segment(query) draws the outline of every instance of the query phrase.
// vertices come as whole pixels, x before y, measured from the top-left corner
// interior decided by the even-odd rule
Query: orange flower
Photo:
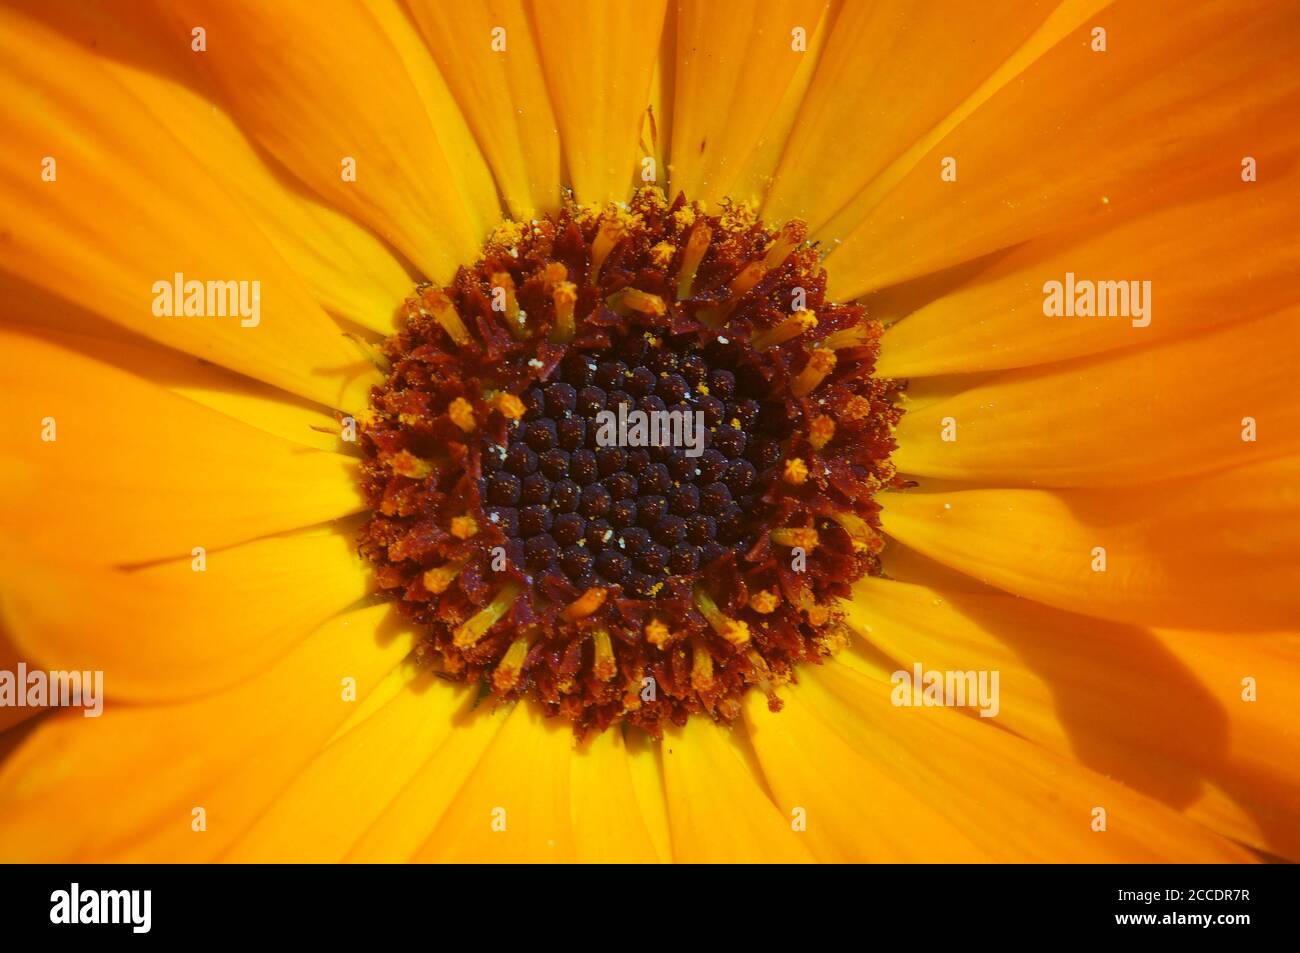
[[[1251,0],[1168,7],[1144,1],[980,4],[706,0],[479,4],[370,0],[320,13],[309,2],[17,3],[0,8],[0,367],[7,402],[0,426],[0,860],[1252,861],[1264,854],[1300,860],[1299,692],[1300,398],[1296,398],[1300,73],[1286,69],[1300,23],[1294,6]],[[533,625],[512,608],[531,580],[488,587],[477,562],[496,538],[468,478],[450,500],[438,480],[480,451],[479,433],[527,416],[510,387],[467,397],[422,447],[376,445],[377,422],[418,430],[433,413],[416,388],[394,389],[393,333],[423,320],[466,348],[491,335],[463,305],[493,289],[456,287],[456,274],[561,213],[569,189],[588,257],[543,269],[534,289],[498,261],[511,323],[498,331],[537,350],[592,347],[592,323],[692,320],[709,335],[750,320],[758,362],[784,361],[779,396],[817,426],[771,473],[808,511],[702,573],[696,611],[671,616],[672,573],[646,591],[656,609],[617,629],[618,594],[603,587],[562,620],[589,638],[538,693]],[[602,298],[640,224],[627,203],[647,183],[690,201],[646,253],[664,281]],[[16,706],[19,669],[103,673],[103,716]],[[362,527],[427,506],[455,515],[424,555],[410,538],[372,568],[356,554]],[[680,704],[657,737],[636,727],[656,701],[620,667],[642,641]],[[815,320],[758,306],[812,247],[820,254]],[[832,466],[871,425],[898,445],[870,474]],[[715,250],[729,235],[717,215],[766,223],[724,282]],[[574,736],[586,690],[605,692],[623,724]],[[379,595],[407,584],[448,616],[413,622]],[[797,661],[767,627],[799,617]],[[375,497],[370,467],[401,478]],[[738,565],[774,574],[749,588]],[[777,561],[813,566],[816,586]],[[843,386],[839,408],[812,402]],[[835,308],[872,319],[835,324]],[[853,572],[825,573],[836,552]]]

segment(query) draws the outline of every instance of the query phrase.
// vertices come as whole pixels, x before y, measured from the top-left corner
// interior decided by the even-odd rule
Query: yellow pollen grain
[[[400,450],[390,457],[390,465],[396,474],[412,479],[419,480],[426,478],[431,474],[433,469],[432,464],[415,456],[406,450]]]
[[[656,267],[667,270],[676,252],[676,248],[672,243],[666,242],[660,242],[652,247],[650,252],[652,262]]]
[[[817,415],[811,422],[809,430],[809,442],[814,449],[819,451],[825,447],[833,437],[835,432],[835,426],[833,420],[827,415]]]
[[[652,645],[656,647],[662,647],[670,637],[670,630],[664,622],[654,619],[646,624],[645,629],[646,640]]]
[[[870,415],[871,409],[870,400],[860,395],[853,395],[846,403],[841,412],[843,419],[850,421],[865,419]]]
[[[450,404],[447,412],[452,421],[463,431],[469,432],[475,429],[476,422],[472,406],[469,401],[462,397],[457,397]]]
[[[464,560],[446,563],[442,566],[431,569],[425,572],[423,576],[423,582],[426,589],[431,593],[439,595],[445,592],[463,568]]]
[[[464,540],[471,538],[477,534],[479,527],[474,517],[467,515],[452,517],[450,531],[453,536],[459,539]]]
[[[553,261],[547,264],[542,272],[543,288],[548,293],[552,293],[559,284],[566,281],[568,277],[568,270],[562,263]]]
[[[748,643],[751,637],[749,626],[745,622],[736,620],[728,620],[726,625],[720,633],[724,639],[733,645],[742,645]]]
[[[517,420],[521,418],[527,409],[520,398],[513,394],[503,392],[496,395],[493,404],[497,411],[508,419]]]
[[[775,593],[770,590],[762,590],[750,597],[749,605],[756,612],[763,614],[769,614],[775,610],[779,604],[779,600]]]
[[[796,458],[787,459],[784,466],[783,481],[793,485],[802,485],[807,481],[809,474],[808,468],[802,458]]]

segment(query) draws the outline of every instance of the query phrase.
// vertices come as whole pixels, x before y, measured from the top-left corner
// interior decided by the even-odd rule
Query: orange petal
[[[804,835],[792,829],[792,818],[771,801],[766,793],[761,770],[754,764],[741,725],[730,730],[696,715],[683,727],[666,730],[660,749],[672,832],[674,860],[687,863],[808,862],[813,859]]]
[[[613,4],[600,0],[568,0],[560,4],[529,1],[529,10],[553,108],[559,127],[569,179],[580,203],[626,200],[634,181],[640,185],[640,133],[649,98],[666,6],[665,0]]]
[[[763,213],[773,219],[804,218],[814,230],[820,229],[893,161],[934,127],[1011,57],[1039,26],[1048,12],[1031,0],[985,5],[946,2],[910,3],[905,0],[890,0],[868,4],[842,4],[778,167]],[[1042,40],[1032,46],[1035,56],[1041,53]]]
[[[907,412],[897,428],[898,449],[893,458],[901,472],[919,476],[1020,485],[1095,486],[1148,482],[1247,463],[1300,450],[1300,401],[1293,399],[1295,368],[1300,365],[1300,340],[1294,329],[1300,310],[1294,309],[1224,326],[1188,338],[1049,366],[1005,372],[949,398]],[[1242,440],[1247,416],[1257,422],[1257,441]]]
[[[644,863],[660,861],[655,843],[668,834],[667,826],[656,836],[650,832],[657,815],[644,816],[630,765],[635,756],[625,745],[622,732],[615,727],[590,737],[575,750],[570,761],[570,812],[576,857],[580,863]],[[651,763],[656,763],[652,753],[645,752]]]
[[[429,752],[445,742],[473,702],[476,690],[465,686],[453,687],[426,674],[414,677],[401,666],[387,676],[397,686],[394,694],[351,729],[330,743],[305,766],[268,809],[237,842],[223,860],[240,863],[282,862],[331,863],[340,861],[428,759]],[[365,706],[386,691],[382,686],[365,699]]]
[[[457,711],[453,729],[438,747],[429,750],[423,765],[357,841],[346,858],[349,862],[388,863],[409,860],[426,841],[470,776],[475,771],[512,710],[508,705],[489,710],[490,705]]]
[[[1254,855],[1158,802],[972,716],[941,707],[907,707],[890,703],[901,687],[834,662],[808,669],[797,686],[787,688],[829,732],[839,735],[850,747],[889,767],[893,777],[909,789],[915,801],[941,813],[971,841],[986,860],[1024,862],[1250,862]],[[893,813],[887,801],[874,823],[885,826],[892,820],[915,860],[931,862],[962,858],[957,845],[927,838],[927,829],[909,826],[920,806]],[[819,756],[817,733],[797,756],[815,762],[806,775],[812,779],[819,769],[830,770],[829,759]],[[1105,809],[1105,830],[1093,830],[1095,809]],[[772,762],[769,777],[783,773],[785,762]],[[789,796],[816,796],[810,781],[803,791]]]
[[[764,5],[761,17],[754,20],[752,28],[737,28],[753,16],[753,5],[736,0],[681,3],[676,16],[675,98],[673,103],[671,196],[681,192],[709,207],[728,196],[743,202],[761,197],[756,176],[746,173],[772,135],[784,143],[786,129],[771,128],[801,68],[815,60],[828,4],[823,0],[775,0]],[[802,49],[795,49],[794,30],[803,30]]]
[[[901,670],[910,671],[918,660],[926,670],[1000,672],[998,725],[1161,801],[1226,836],[1281,856],[1300,857],[1300,805],[1292,795],[1300,786],[1300,742],[1290,729],[1300,715],[1300,700],[1284,688],[1300,679],[1300,647],[1293,638],[1190,631],[1160,633],[1059,611],[1019,598],[959,593],[879,579],[866,579],[856,587],[847,620],[862,639],[893,657]],[[1260,691],[1256,702],[1242,699],[1242,678],[1253,677]]]
[[[0,330],[0,375],[11,389],[7,411],[0,420],[0,498],[0,524],[22,540],[75,541],[82,559],[107,564],[186,556],[199,544],[213,550],[242,541],[343,516],[362,507],[352,461],[340,455],[311,450],[264,433],[108,365],[19,332]]]
[[[364,407],[369,386],[379,379],[373,367],[364,363],[239,204],[111,73],[68,42],[10,10],[0,11],[0,112],[10,145],[0,155],[0,267],[147,337],[333,407]],[[246,282],[242,311],[235,300],[213,298],[213,310],[224,307],[228,316],[185,316],[184,301],[169,301],[177,273],[192,282]],[[85,90],[95,89],[95,109],[86,113]],[[260,305],[253,307],[253,289],[260,289]]]
[[[362,699],[409,650],[413,640],[404,632],[395,638],[389,623],[391,608],[385,604],[349,613],[327,623],[268,671],[224,693],[188,703],[162,706],[106,706],[100,718],[85,718],[73,710],[42,721],[0,768],[0,861],[173,862],[213,860],[228,848],[297,774],[352,709],[342,695],[344,679],[355,679],[357,697]],[[95,791],[95,808],[87,811],[85,791]],[[195,829],[201,816],[206,830]]]
[[[1295,243],[1274,240],[1293,226],[1293,208],[1300,203],[1300,169],[1279,170],[1257,184],[1231,183],[1203,194],[1193,193],[1164,208],[1030,242],[999,257],[992,265],[887,329],[876,373],[890,378],[969,373],[1045,363],[1192,334],[1206,327],[1281,309],[1300,299],[1293,277],[1300,269],[1300,250]],[[1046,283],[1064,283],[1068,272],[1085,281],[1150,282],[1142,301],[1152,317],[1148,326],[1136,327],[1129,318],[1045,317]]]
[[[570,804],[570,763],[574,743],[572,726],[562,719],[546,719],[531,703],[516,704],[496,737],[455,797],[431,835],[412,859],[419,861],[488,862],[555,862],[576,859]]]
[[[24,15],[39,19],[80,47],[78,55],[91,57],[115,76],[241,203],[272,245],[310,289],[317,302],[325,309],[383,333],[392,332],[394,310],[412,288],[412,281],[388,247],[353,220],[303,193],[299,184],[281,170],[270,167],[224,110],[218,107],[197,68],[197,56],[185,45],[173,43],[158,21],[138,16],[139,5],[132,0],[82,3],[59,10],[35,0],[19,0]]]
[[[481,146],[512,216],[519,221],[557,209],[560,198],[560,147],[557,127],[538,55],[522,0],[492,0],[486,3],[451,6],[437,0],[416,0],[408,4],[427,44]],[[493,48],[503,42],[504,49]]]
[[[1061,608],[1119,621],[1198,628],[1256,629],[1284,626],[1300,617],[1300,594],[1292,583],[1300,569],[1300,512],[1296,492],[1300,457],[1290,456],[1191,480],[1104,491],[1057,491],[997,489],[889,493],[883,500],[882,525],[890,535],[940,562],[1000,588]]]
[[[1193,181],[1239,180],[1242,157],[1275,150],[1281,137],[1294,142],[1294,124],[1285,122],[1300,106],[1300,75],[1275,68],[1292,52],[1298,12],[1292,5],[1230,0],[1188,8],[1172,19],[1158,4],[1119,2],[1083,22],[1012,81],[1005,84],[942,138],[926,139],[871,184],[847,210],[818,234],[824,239],[841,240],[827,261],[831,296],[841,300],[953,265],[1065,226],[1100,222],[1114,209],[1123,209]],[[1093,52],[1093,28],[1107,30],[1106,52]],[[956,181],[940,177],[944,158],[957,160]],[[1098,157],[1078,161],[1090,149],[1100,150]]]
[[[941,806],[917,799],[891,762],[875,756],[873,750],[855,749],[808,710],[799,690],[782,692],[783,710],[773,714],[764,695],[751,691],[745,702],[745,718],[762,771],[784,812],[819,861],[834,863],[897,862],[920,859],[951,861],[980,859],[983,855],[945,814]]]
[[[70,560],[35,556],[9,544],[2,550],[4,615],[14,642],[33,659],[55,670],[104,670],[107,690],[113,699],[182,699],[210,692],[263,669],[327,619],[366,595],[369,576],[357,557],[350,533],[316,531],[262,540],[204,554],[200,565],[193,556],[132,571],[103,569]]]
[[[265,432],[317,449],[339,451],[343,449],[341,422],[314,403],[204,361],[192,355],[159,345],[102,320],[97,316],[8,275],[0,274],[0,299],[8,300],[5,317],[14,330],[111,366],[148,383],[163,386],[173,392]]]
[[[213,5],[186,1],[162,4],[174,42],[189,45],[192,26],[201,24],[207,29],[207,50],[198,61],[213,79],[241,127],[330,204],[351,214],[389,241],[432,280],[447,282],[458,266],[476,259],[481,241],[500,214],[489,171],[478,152],[456,132],[464,125],[453,102],[417,88],[402,54],[414,55],[412,48],[397,49],[374,14],[360,5],[341,5],[326,18],[307,6],[283,5],[271,7],[248,0]],[[355,180],[349,179],[349,158],[355,162]]]

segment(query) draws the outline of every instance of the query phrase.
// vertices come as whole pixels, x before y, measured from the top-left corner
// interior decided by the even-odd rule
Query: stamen
[[[691,682],[692,688],[698,692],[708,692],[714,687],[713,664],[713,659],[706,646],[701,639],[694,639],[692,643],[692,661]]]
[[[522,590],[522,585],[513,582],[505,584],[490,604],[456,628],[454,635],[454,644],[459,648],[467,648],[477,643],[496,622],[512,607]]]
[[[495,272],[491,277],[491,284],[494,294],[498,288],[504,293],[505,303],[504,322],[511,335],[517,340],[526,340],[527,332],[518,303],[515,284],[512,276],[507,272]]]
[[[751,338],[751,344],[759,351],[784,343],[817,326],[816,316],[810,312],[804,311],[790,316],[772,328],[756,331]]]
[[[607,302],[611,309],[618,313],[623,314],[634,312],[654,316],[663,316],[666,312],[666,305],[662,298],[657,295],[651,294],[629,287],[621,290],[609,296]]]
[[[525,636],[520,636],[512,641],[494,672],[492,677],[493,687],[500,694],[506,694],[517,686],[522,674],[522,668],[530,646],[529,639]]]
[[[821,341],[821,346],[830,350],[835,350],[854,347],[861,347],[878,343],[884,327],[877,321],[868,321],[830,334]]]
[[[599,627],[592,631],[594,653],[593,662],[593,673],[597,679],[603,682],[609,682],[616,673],[617,667],[610,634],[607,628]]]
[[[807,229],[805,224],[793,219],[782,227],[778,236],[769,247],[765,255],[763,264],[768,271],[772,270],[783,264],[793,251],[804,239]]]
[[[815,529],[807,527],[790,527],[786,528],[773,529],[769,535],[772,542],[777,545],[790,548],[798,547],[810,552],[819,544],[819,535]]]
[[[603,221],[592,245],[591,255],[592,263],[590,280],[593,285],[598,284],[600,272],[608,256],[623,237],[626,231],[626,224],[623,218],[614,213]]]
[[[750,596],[749,606],[756,612],[763,614],[770,614],[776,609],[780,602],[775,593],[770,590],[762,590]]]
[[[592,615],[604,604],[607,596],[607,589],[599,587],[593,587],[588,589],[575,601],[564,610],[562,617],[567,621],[574,621]]]
[[[447,590],[465,566],[465,559],[453,561],[426,571],[423,576],[423,582],[426,589],[436,595],[441,595]]]
[[[572,282],[564,281],[556,286],[552,294],[553,301],[556,313],[556,322],[552,329],[550,337],[555,342],[562,343],[572,340],[575,332],[574,311],[577,300],[577,288]]]
[[[734,645],[742,645],[750,640],[750,632],[746,623],[732,619],[723,613],[709,594],[701,588],[697,587],[694,592],[695,603],[700,612],[719,635],[724,639]]]
[[[470,343],[472,338],[449,297],[442,291],[430,287],[421,292],[421,302],[457,346],[464,346]]]
[[[712,240],[712,231],[709,226],[698,221],[692,230],[684,250],[678,278],[677,295],[678,300],[685,300],[691,297],[697,272]]]
[[[803,370],[792,380],[791,391],[795,396],[802,397],[809,395],[835,368],[837,361],[834,351],[820,349],[813,351]]]

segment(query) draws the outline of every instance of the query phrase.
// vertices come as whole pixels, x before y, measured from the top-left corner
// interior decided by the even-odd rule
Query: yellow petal
[[[373,367],[363,363],[305,287],[226,190],[111,74],[68,42],[6,9],[0,15],[0,111],[10,147],[0,153],[0,267],[137,333],[335,408],[364,406],[368,387],[378,379]],[[244,310],[233,300],[213,300],[213,310],[224,304],[227,316],[185,316],[185,300],[170,301],[176,274],[191,282],[242,282]],[[86,112],[85,90],[95,89],[95,109]],[[253,290],[260,291],[260,304],[254,308]]]
[[[674,860],[687,863],[808,862],[813,859],[804,835],[791,829],[792,818],[773,803],[765,790],[762,773],[752,762],[743,725],[728,730],[696,715],[684,727],[667,729],[660,747],[672,831]]]
[[[100,563],[136,562],[185,555],[200,544],[212,550],[242,541],[343,516],[362,507],[352,461],[341,455],[316,451],[271,436],[115,368],[16,331],[0,330],[0,375],[11,389],[7,411],[0,420],[0,524],[22,539],[74,540],[83,559]]]
[[[889,767],[895,779],[910,790],[914,800],[944,814],[988,860],[1023,862],[1250,862],[1254,855],[1157,802],[975,717],[941,707],[908,707],[891,704],[891,683],[863,675],[844,664],[830,663],[809,669],[787,693],[798,696],[814,716],[856,750]],[[908,826],[908,813],[892,814],[884,804],[884,816],[876,819],[878,826],[893,820],[903,832],[912,833],[913,859],[934,862],[960,858],[952,847]],[[1096,808],[1105,809],[1105,830],[1093,830]],[[803,755],[824,767],[814,744]]]
[[[106,673],[108,691],[114,699],[182,699],[212,691],[265,668],[325,620],[366,595],[369,574],[356,555],[351,533],[317,531],[261,540],[235,547],[186,558],[131,571],[103,569],[72,560],[35,555],[9,544],[0,553],[5,569],[0,587],[7,626],[15,642],[32,658],[55,670],[99,669]]]
[[[5,319],[15,330],[111,366],[151,384],[163,386],[173,392],[265,432],[317,449],[339,451],[343,449],[341,422],[314,403],[204,361],[192,355],[156,344],[102,320],[97,316],[8,275],[0,274],[0,299],[7,301]]]
[[[1300,363],[1300,338],[1294,333],[1299,310],[1294,309],[1230,324],[1181,340],[1134,348],[1055,365],[1005,372],[954,396],[907,413],[897,428],[898,449],[893,458],[900,470],[912,475],[1017,485],[1076,486],[1120,485],[1194,474],[1288,453],[1300,448],[1300,402],[1293,398],[1295,369]],[[1243,440],[1248,417],[1256,421],[1257,441]]]
[[[604,0],[567,0],[563,3],[541,3],[529,0],[529,12],[560,135],[569,180],[579,202],[594,203],[626,200],[634,183],[641,184],[640,133],[649,98],[666,6],[665,0],[646,0],[634,3],[609,3]]]
[[[1291,729],[1300,714],[1300,703],[1293,692],[1276,690],[1300,678],[1300,647],[1294,638],[1182,631],[1161,633],[1055,610],[1021,598],[959,593],[879,579],[865,579],[855,589],[847,621],[866,642],[890,654],[904,672],[920,660],[925,670],[999,672],[997,724],[1158,800],[1229,837],[1281,856],[1300,856],[1300,807],[1292,793],[1300,787],[1300,741]],[[1260,691],[1256,702],[1242,700],[1242,678],[1253,677]]]
[[[0,768],[0,861],[173,862],[212,860],[227,849],[296,775],[351,710],[341,693],[344,678],[354,678],[360,699],[411,649],[411,637],[387,627],[391,607],[382,605],[347,613],[324,625],[268,671],[226,692],[190,703],[161,706],[121,706],[107,703],[100,718],[85,718],[74,710],[43,720]],[[88,808],[86,791],[95,791],[94,805]],[[201,818],[207,829],[195,830]]]
[[[764,212],[775,220],[803,217],[814,230],[822,228],[893,160],[918,141],[1011,58],[1042,23],[1048,11],[1028,0],[984,6],[953,2],[910,3],[903,0],[865,4],[842,4],[780,162]],[[1045,48],[1040,39],[1008,64],[1022,68]],[[1004,66],[1006,79],[1018,73]]]
[[[448,5],[437,0],[417,0],[408,4],[427,44],[483,150],[512,217],[521,221],[556,209],[560,199],[560,146],[557,128],[540,63],[522,0],[495,0],[479,4]]]
[[[940,562],[1000,588],[1061,608],[1119,621],[1198,628],[1268,628],[1286,625],[1300,616],[1300,595],[1293,584],[1300,566],[1300,457],[1292,456],[1191,480],[1103,491],[1059,491],[996,489],[889,493],[883,500],[882,525],[890,535]]]
[[[399,683],[393,698],[315,756],[222,860],[240,863],[273,862],[331,863],[340,861],[424,764],[432,751],[457,729],[464,711],[472,706],[476,690],[464,686],[454,687],[427,675],[414,679],[399,667],[388,678]]]
[[[58,11],[36,0],[20,0],[24,15],[41,19],[82,48],[77,55],[91,56],[118,79],[244,206],[252,220],[299,277],[308,285],[315,300],[327,310],[384,333],[392,333],[394,309],[410,291],[413,283],[399,262],[381,241],[346,216],[303,193],[299,184],[281,171],[271,169],[225,111],[213,103],[213,95],[197,68],[197,56],[187,45],[174,43],[156,20],[138,16],[139,6],[130,0],[84,3]]]
[[[904,862],[910,860],[974,861],[983,855],[945,814],[941,806],[919,800],[904,782],[896,776],[896,765],[867,750],[856,750],[807,709],[798,690],[782,692],[783,709],[773,714],[764,695],[752,691],[745,701],[745,718],[763,774],[791,824],[803,825],[799,832],[819,861],[838,863],[871,862]]]
[[[997,259],[993,265],[887,329],[877,367],[880,376],[909,378],[937,374],[961,374],[1045,363],[1192,334],[1208,326],[1283,308],[1300,298],[1293,276],[1300,271],[1300,250],[1293,243],[1274,240],[1292,226],[1293,209],[1300,201],[1300,170],[1291,169],[1254,184],[1237,183],[1123,220],[1030,242]],[[1150,325],[1137,328],[1128,317],[1046,317],[1046,286],[1055,280],[1063,287],[1068,275],[1085,282],[1116,282],[1131,315],[1134,303],[1149,309]]]
[[[278,5],[273,8],[248,0],[219,5],[186,2],[163,4],[174,42],[188,43],[192,26],[201,22],[207,30],[207,49],[198,62],[212,76],[233,116],[246,131],[329,204],[347,212],[386,239],[434,281],[449,281],[456,267],[476,259],[481,242],[500,214],[489,171],[479,155],[463,155],[457,135],[443,141],[442,120],[453,130],[460,118],[452,103],[433,117],[397,50],[373,14],[359,5],[340,5],[325,18],[308,6]],[[355,162],[355,180],[348,180],[349,159]]]
[[[784,130],[770,128],[802,67],[815,59],[821,24],[829,5],[823,0],[781,0],[765,4],[761,16],[753,19],[753,5],[735,0],[682,2],[676,14],[676,61],[672,135],[673,143],[670,194],[674,196],[680,191],[709,207],[728,196],[743,202],[759,198],[757,177],[746,173],[768,137],[774,135],[784,144]],[[795,30],[803,31],[803,37],[796,42]]]
[[[507,706],[480,705],[476,708],[459,710],[451,731],[440,746],[429,750],[423,765],[354,845],[346,858],[349,862],[389,863],[409,860],[429,837],[468,778],[475,770],[512,710]]]
[[[575,750],[570,761],[570,815],[577,861],[589,863],[653,863],[659,860],[650,830],[650,822],[642,814],[633,780],[631,763],[633,756],[626,750],[621,729],[615,727],[589,737]]]
[[[530,703],[517,704],[476,767],[452,800],[432,834],[412,859],[419,861],[479,862],[560,862],[576,859],[574,834],[570,814],[570,764],[574,742],[572,725],[563,719],[547,719]]]
[[[1186,9],[1172,19],[1157,4],[1121,2],[1084,21],[1012,81],[1003,85],[941,139],[928,137],[874,182],[818,236],[841,241],[827,260],[831,297],[842,299],[954,265],[1064,226],[1100,222],[1114,209],[1123,209],[1194,181],[1239,180],[1242,156],[1269,149],[1279,136],[1293,137],[1284,119],[1300,106],[1300,75],[1275,69],[1292,51],[1298,11],[1290,5],[1226,0]],[[1106,52],[1093,51],[1093,28],[1106,29]],[[940,177],[945,157],[957,161],[955,182]]]

